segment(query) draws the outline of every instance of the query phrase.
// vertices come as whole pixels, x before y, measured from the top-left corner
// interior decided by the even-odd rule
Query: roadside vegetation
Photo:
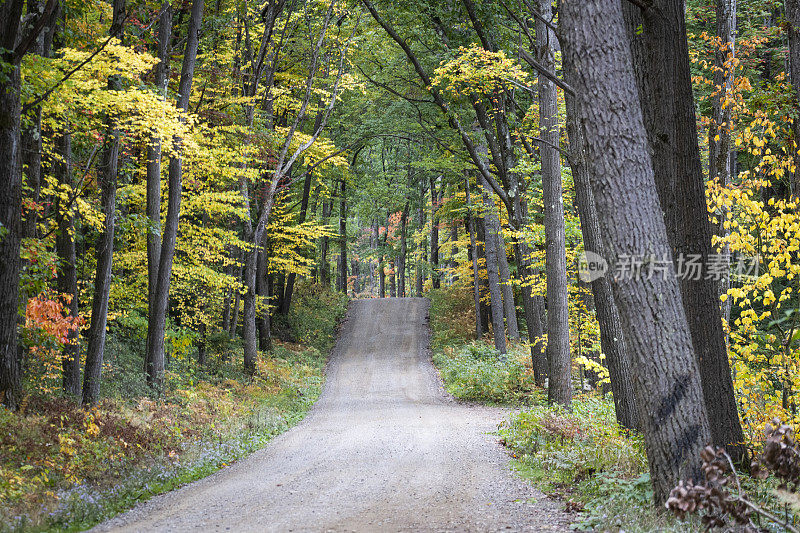
[[[297,290],[295,304],[287,319],[285,340],[274,338],[272,349],[259,358],[256,372],[251,377],[242,370],[242,344],[224,335],[210,341],[207,366],[197,365],[197,349],[174,344],[169,352],[166,390],[160,398],[152,394],[146,385],[138,349],[141,341],[133,325],[112,328],[108,342],[107,382],[102,401],[90,409],[83,409],[68,397],[40,392],[29,394],[18,412],[0,411],[0,531],[25,530],[82,530],[155,495],[207,475],[254,451],[302,419],[321,391],[325,361],[335,339],[336,327],[346,311],[347,298],[340,293],[303,283]],[[169,330],[168,337],[180,338],[178,330]]]
[[[603,393],[603,384],[596,380],[597,387],[585,386],[590,380],[576,364],[571,375],[577,392],[569,409],[557,404],[548,404],[546,390],[536,386],[528,347],[522,343],[510,344],[506,358],[501,359],[490,338],[475,339],[471,333],[474,316],[468,288],[455,284],[431,293],[432,357],[448,392],[459,400],[512,407],[513,411],[498,428],[498,433],[512,458],[511,467],[518,475],[534,484],[547,495],[563,502],[565,511],[574,513],[573,528],[579,531],[672,532],[692,532],[705,529],[705,523],[697,516],[689,514],[682,521],[665,509],[653,507],[653,491],[643,439],[637,431],[624,428],[618,424],[611,395]],[[777,479],[763,481],[740,472],[740,483],[751,499],[766,510],[792,519],[786,502],[776,497]],[[781,527],[763,520],[769,531],[783,531]],[[580,388],[581,375],[584,379],[584,388]]]

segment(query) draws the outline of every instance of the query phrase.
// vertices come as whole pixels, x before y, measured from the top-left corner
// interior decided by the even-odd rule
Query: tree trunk
[[[516,306],[512,281],[506,250],[505,240],[504,240],[501,227],[498,219],[497,232],[498,254],[500,281],[503,294],[503,299],[504,311],[508,336],[511,340],[520,341],[520,336],[516,311]]]
[[[497,232],[499,228],[499,221],[494,211],[495,207],[490,195],[488,184],[483,180],[482,184],[483,190],[483,200],[485,208],[484,220],[486,229],[485,238],[486,262],[490,296],[492,324],[495,348],[503,355],[507,353],[505,330],[503,320],[504,313],[502,297],[502,291],[500,285],[498,259],[498,245]]]
[[[108,304],[111,276],[114,238],[116,186],[120,138],[119,131],[113,125],[109,125],[106,131],[107,143],[104,153],[102,168],[99,173],[102,199],[101,203],[104,215],[104,229],[96,243],[96,256],[97,260],[90,327],[87,333],[87,348],[83,388],[83,404],[88,406],[96,403],[99,398],[99,393],[106,335]]]
[[[732,117],[732,102],[728,101],[732,94],[735,77],[735,67],[731,62],[735,58],[736,42],[736,0],[716,0],[716,27],[717,35],[723,48],[715,50],[714,94],[712,98],[712,118],[709,130],[709,179],[718,179],[721,185],[729,186],[732,182],[734,154],[731,144],[731,135],[733,130]],[[724,260],[727,265],[719,287],[720,294],[726,294],[730,286],[730,247],[726,243],[721,250]],[[729,231],[723,226],[727,215],[725,207],[720,214],[717,230],[720,236],[725,237]],[[723,318],[729,323],[732,300],[728,297],[721,305]],[[796,139],[800,128],[800,121],[794,121],[793,128]],[[796,53],[800,54],[800,42],[795,42]],[[800,157],[795,153],[795,164],[800,163]],[[792,44],[790,31],[790,62]],[[787,17],[789,4],[795,0],[788,0],[787,5]],[[798,68],[800,68],[800,58],[798,58]]]
[[[491,317],[491,307],[486,303],[490,298],[488,279],[488,273],[485,268],[480,271],[479,285],[480,293],[480,305],[481,309],[480,316],[482,321],[481,328],[484,333],[489,333],[489,324]],[[485,244],[486,240],[485,217],[476,217],[474,221],[476,228],[477,253],[479,262],[482,258],[484,266],[488,264],[487,257],[487,252]]]
[[[796,109],[800,102],[800,0],[785,0],[786,19],[788,23],[789,75],[795,98],[794,103]],[[794,118],[792,122],[792,129],[795,143],[794,154],[795,171],[792,175],[791,189],[793,197],[800,198],[800,155],[798,151],[800,147],[800,118]],[[735,22],[735,4],[732,9],[731,19]],[[718,32],[720,27],[720,15],[718,6]],[[735,0],[728,0],[728,2],[735,3]],[[723,3],[727,0],[717,0]],[[733,32],[735,36],[735,26]]]
[[[148,316],[152,316],[154,312],[155,297],[160,258],[161,238],[160,214],[161,210],[161,144],[160,139],[153,137],[147,151],[146,184],[146,215],[150,226],[147,232],[148,290]],[[170,2],[166,0],[162,6],[162,12],[159,19],[158,36],[158,56],[159,62],[155,68],[155,86],[166,96],[170,54],[169,52],[172,35],[172,10]]]
[[[344,294],[347,294],[348,278],[347,249],[347,224],[346,181],[342,177],[340,192],[339,229],[339,240],[340,248],[338,282],[338,290]]]
[[[465,174],[465,187],[467,211],[465,220],[470,239],[470,243],[469,256],[472,263],[473,281],[473,296],[475,315],[475,321],[476,339],[481,339],[483,335],[481,311],[480,278],[480,273],[478,263],[478,254],[471,201],[469,175]]]
[[[22,176],[20,146],[20,92],[21,84],[19,64],[13,60],[13,52],[20,29],[20,17],[25,3],[21,0],[6,0],[0,7],[0,58],[7,67],[0,79],[0,152],[3,156],[0,168],[0,255],[3,259],[0,263],[0,353],[0,396],[4,405],[11,409],[17,409],[22,395],[21,374],[17,343],[19,275],[21,267],[20,248],[22,232],[21,210]]]
[[[330,266],[328,260],[329,236],[322,236],[320,242],[320,261],[319,259],[320,283],[326,287],[330,287]],[[322,219],[326,224],[332,213],[332,199],[327,199],[323,201],[322,210]]]
[[[415,293],[416,297],[422,297],[424,286],[424,271],[426,243],[424,237],[419,245],[422,249],[421,254],[417,248],[419,255],[417,262],[415,272]],[[419,202],[417,210],[417,222],[420,233],[422,232],[425,225],[425,193],[424,180],[419,179]]]
[[[234,301],[228,333],[230,339],[233,339],[236,333],[237,324],[239,317],[239,312],[241,300],[241,291],[237,288],[234,295]],[[247,260],[243,257],[243,253],[240,250],[237,261],[242,261],[239,265],[236,277],[237,283],[242,283],[244,274],[244,261]]]
[[[596,315],[599,324],[601,349],[605,356],[610,378],[617,422],[622,426],[631,429],[639,429],[632,375],[634,370],[628,353],[619,313],[614,299],[608,275],[598,275],[590,279]],[[579,214],[585,252],[595,254],[601,258],[605,258],[606,254],[602,244],[600,226],[587,168],[581,127],[574,97],[566,95],[567,125],[572,173],[575,191],[575,203]],[[564,72],[567,83],[573,86],[575,74],[567,56],[564,60]]]
[[[41,124],[42,112],[41,105],[36,105],[32,113],[33,117],[30,125],[21,132],[21,152],[23,172],[26,184],[26,188],[30,190],[30,198],[36,205],[40,201],[42,162],[42,135]],[[32,209],[26,213],[26,217],[24,221],[23,232],[24,237],[31,238],[35,237],[38,214],[38,210]],[[27,53],[49,57],[50,46],[45,45],[45,32],[41,32]],[[40,0],[29,0],[27,10],[28,14],[41,12],[44,8],[44,3]]]
[[[74,217],[74,212],[72,206],[64,206],[56,205],[55,211],[59,224],[56,240],[56,250],[61,264],[58,272],[57,283],[59,293],[70,295],[71,299],[66,306],[68,311],[67,316],[73,319],[77,319],[79,312],[79,306],[77,280]],[[76,328],[68,332],[67,341],[62,350],[62,388],[65,393],[77,399],[81,397],[79,330]],[[56,149],[62,160],[54,162],[54,171],[60,184],[69,190],[73,188],[72,170],[71,133],[65,132],[56,139]]]
[[[431,230],[430,255],[432,286],[433,289],[439,289],[441,285],[439,269],[439,219],[437,215],[439,201],[436,189],[436,178],[430,178],[430,188],[432,203]]]
[[[712,229],[708,216],[704,179],[696,131],[696,118],[685,24],[685,6],[683,0],[655,0],[652,10],[644,10],[641,38],[633,31],[634,66],[638,71],[641,84],[639,94],[648,96],[641,100],[644,122],[653,156],[653,170],[669,241],[676,263],[696,256],[704,266],[710,264],[710,257],[714,252],[711,242]],[[745,464],[747,454],[734,393],[720,310],[719,283],[704,271],[698,276],[684,274],[679,278],[683,305],[690,329],[693,347],[699,369],[708,419],[714,421],[711,430],[714,444],[725,448],[736,463]]]
[[[391,258],[389,261],[390,270],[391,272],[389,281],[390,291],[390,297],[393,298],[397,296],[396,287],[396,276],[395,259]]]
[[[267,243],[263,242],[258,254],[256,269],[257,273],[256,284],[256,292],[258,301],[264,302],[264,308],[261,313],[257,313],[258,344],[261,351],[269,351],[271,348],[271,319],[269,306],[270,300],[270,295],[268,279],[268,260]],[[279,309],[283,307],[282,305],[277,305]]]
[[[605,248],[613,264],[622,265],[625,258],[666,257],[670,269],[672,257],[659,201],[641,109],[634,104],[638,96],[620,2],[564,0],[560,12],[564,38],[564,54],[575,67],[574,87],[580,118],[584,127],[587,164]],[[656,503],[661,505],[679,480],[701,479],[699,452],[711,436],[689,330],[677,281],[672,274],[648,276],[645,272],[624,272],[615,278],[612,287],[635,370],[634,389],[649,462]]]
[[[242,333],[244,352],[244,359],[243,364],[245,372],[254,376],[258,359],[257,340],[256,315],[256,287],[257,261],[258,249],[244,253],[246,256],[244,269],[243,280],[245,288],[245,292],[242,299],[243,301]]]
[[[408,200],[403,209],[401,216],[401,245],[400,254],[398,258],[399,280],[399,297],[406,297],[406,271],[407,249],[407,236],[408,214],[410,203]]]
[[[171,275],[178,230],[182,189],[182,164],[181,147],[182,139],[176,137],[175,142],[177,154],[170,158],[168,174],[169,187],[167,213],[163,233],[163,237],[158,258],[158,268],[153,303],[148,321],[148,333],[145,366],[148,383],[158,395],[163,392],[165,362],[164,341]],[[188,107],[196,60],[203,13],[204,0],[193,0],[178,92],[177,108],[186,111]]]
[[[549,379],[548,401],[570,406],[572,396],[570,347],[569,338],[568,283],[566,269],[566,247],[560,157],[557,147],[559,143],[559,131],[556,86],[546,77],[540,74],[538,78],[538,96],[540,120],[540,136],[542,140],[539,146],[541,156],[546,254],[547,316],[548,320],[546,353]],[[538,62],[551,73],[555,71],[554,47],[555,36],[541,19],[536,18],[536,41]],[[552,18],[552,0],[539,0],[539,10],[542,16],[548,20]]]
[[[87,332],[87,349],[84,375],[82,404],[93,405],[98,401],[106,336],[108,302],[111,279],[114,239],[116,190],[120,141],[120,133],[112,118],[107,118],[106,143],[103,155],[102,166],[98,173],[98,179],[101,190],[101,201],[104,217],[104,228],[96,243],[96,267],[90,327]],[[125,18],[125,0],[114,0],[112,23],[110,29],[110,35],[120,35]],[[113,77],[108,80],[109,89],[120,90],[119,78]]]

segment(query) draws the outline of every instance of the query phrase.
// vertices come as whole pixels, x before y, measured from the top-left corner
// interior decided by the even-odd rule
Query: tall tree
[[[16,409],[21,398],[21,372],[17,342],[19,279],[21,265],[20,247],[23,230],[21,215],[22,181],[21,156],[21,109],[20,94],[21,88],[20,63],[53,15],[56,4],[55,0],[49,0],[41,14],[31,13],[23,25],[21,20],[25,4],[23,0],[5,0],[0,6],[0,62],[3,66],[3,74],[0,78],[0,151],[3,155],[3,160],[0,164],[0,257],[4,257],[0,264],[0,401],[9,408]]]
[[[344,176],[341,178],[340,193],[339,220],[339,240],[340,250],[338,272],[338,278],[337,287],[339,291],[345,294],[347,293],[348,277],[347,252],[347,197],[346,180]]]
[[[710,265],[714,252],[711,242],[712,228],[708,216],[704,179],[696,129],[696,115],[691,83],[691,73],[685,22],[684,0],[654,0],[651,7],[637,13],[634,5],[625,6],[631,11],[629,31],[633,44],[633,59],[639,85],[640,104],[652,154],[654,174],[669,241],[678,269],[689,260],[698,260],[703,265]],[[734,393],[731,372],[722,325],[718,283],[706,268],[700,274],[689,270],[680,272],[680,284],[683,305],[690,329],[709,419],[714,421],[711,429],[714,445],[725,447],[735,461],[742,463],[746,460],[746,451]],[[641,32],[632,27],[640,16],[642,21]]]
[[[90,327],[87,332],[87,344],[82,403],[86,405],[94,405],[99,398],[106,334],[109,294],[111,281],[115,226],[116,191],[120,144],[120,133],[113,117],[107,117],[106,124],[105,143],[101,165],[98,173],[101,191],[101,202],[104,218],[103,228],[96,245],[96,266]],[[120,35],[126,15],[126,7],[125,0],[114,0],[112,22],[109,35]],[[120,81],[117,75],[109,78],[108,85],[110,90],[121,90]]]
[[[57,285],[60,293],[67,295],[70,299],[66,306],[67,316],[76,321],[79,315],[79,295],[77,281],[74,211],[73,205],[61,205],[60,195],[56,200],[55,212],[58,219],[58,227],[55,246],[61,264],[58,272]],[[62,349],[62,387],[65,393],[77,399],[81,397],[80,366],[80,350],[78,328],[72,328],[67,335],[67,341]],[[60,185],[69,191],[73,188],[71,135],[70,131],[64,131],[56,140],[56,150],[60,159],[54,163],[53,168]]]
[[[625,258],[668,257],[667,269],[672,270],[672,254],[663,219],[641,109],[630,103],[639,101],[620,0],[563,0],[560,13],[565,53],[575,68],[574,87],[585,138],[587,165],[599,217],[605,250],[611,254],[612,263],[623,266]],[[709,440],[711,435],[705,410],[697,363],[677,281],[672,273],[649,275],[643,271],[622,271],[613,281],[612,286],[633,364],[637,370],[634,381],[639,418],[644,436],[656,502],[662,504],[680,479],[701,479],[699,451]]]
[[[148,382],[159,394],[162,390],[165,364],[164,341],[171,275],[179,222],[183,174],[181,150],[182,139],[176,138],[174,142],[177,154],[170,157],[168,174],[169,188],[167,210],[162,240],[158,256],[158,269],[148,323],[147,350],[145,358],[145,366]],[[184,111],[188,109],[199,43],[199,37],[203,14],[204,0],[193,0],[187,34],[186,44],[178,89],[177,108]],[[167,23],[162,16],[162,22],[166,28]]]
[[[499,246],[497,235],[500,226],[488,184],[483,179],[482,184],[483,195],[485,234],[486,266],[489,285],[491,309],[491,316],[495,348],[503,355],[507,352],[505,329],[503,320],[504,312],[502,297],[502,291],[500,286],[498,250]]]
[[[156,289],[160,260],[161,238],[161,165],[162,149],[160,137],[154,135],[148,148],[147,155],[146,180],[146,213],[149,225],[147,236],[148,290],[148,316],[154,316],[154,305],[156,301]],[[159,61],[154,70],[154,83],[158,91],[163,91],[164,99],[166,98],[170,53],[170,47],[172,36],[172,7],[169,0],[165,0],[159,17],[157,54]]]
[[[566,243],[561,175],[560,155],[558,151],[559,135],[558,108],[555,84],[546,76],[539,74],[538,85],[539,120],[541,141],[539,147],[541,159],[546,255],[545,261],[548,311],[547,343],[546,352],[549,379],[547,400],[567,406],[571,404],[572,396],[570,347],[569,336],[568,284],[566,269]],[[543,19],[552,20],[552,0],[539,0],[539,11],[541,16],[537,18],[536,29],[537,60],[549,72],[555,72],[555,59],[554,55],[555,37]]]
[[[600,333],[601,350],[605,356],[610,378],[617,422],[624,427],[631,429],[638,429],[638,416],[633,388],[633,374],[635,369],[630,358],[618,310],[614,298],[610,281],[607,276],[601,275],[590,281]],[[570,161],[575,191],[575,204],[578,210],[585,252],[595,254],[601,258],[607,257],[602,241],[600,224],[591,187],[585,155],[583,135],[575,97],[567,94],[566,101],[567,121],[566,125],[569,138]],[[574,85],[575,70],[568,55],[564,60],[564,72],[567,83]]]

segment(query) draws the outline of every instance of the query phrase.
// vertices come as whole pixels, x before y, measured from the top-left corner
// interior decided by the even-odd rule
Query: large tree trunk
[[[164,339],[169,298],[170,281],[178,230],[182,189],[182,164],[181,147],[182,139],[176,137],[175,142],[177,154],[170,158],[168,174],[169,187],[167,211],[159,257],[159,264],[148,324],[147,350],[145,364],[148,384],[159,394],[163,391],[163,383],[165,362]],[[179,95],[176,104],[177,108],[186,111],[188,107],[196,60],[203,13],[204,0],[193,0],[191,14],[178,91]]]
[[[96,257],[97,261],[94,286],[90,327],[87,332],[87,347],[83,389],[83,405],[94,405],[99,398],[99,393],[106,335],[109,289],[110,291],[114,239],[116,186],[120,138],[119,130],[113,125],[109,125],[106,135],[107,143],[100,172],[101,202],[104,215],[104,229],[98,239],[96,246]]]
[[[0,5],[0,58],[8,67],[0,78],[0,152],[3,156],[0,166],[0,255],[3,259],[0,263],[0,331],[0,398],[5,405],[12,409],[18,408],[22,392],[20,363],[18,358],[17,339],[19,275],[21,266],[20,249],[22,231],[21,210],[22,179],[20,145],[20,70],[18,62],[14,61],[13,54],[19,31],[24,2],[20,0],[7,0]]]
[[[96,243],[96,267],[90,327],[87,332],[87,348],[84,375],[82,404],[93,405],[99,398],[99,393],[106,336],[108,302],[111,279],[114,239],[116,190],[120,141],[120,134],[112,118],[107,118],[106,143],[103,154],[102,167],[97,174],[101,190],[101,201],[104,217],[104,228]],[[110,30],[110,35],[120,35],[125,18],[126,0],[114,0],[112,24]],[[109,89],[120,90],[119,79],[114,77],[108,80]]]
[[[58,232],[56,236],[56,250],[61,263],[57,279],[58,292],[72,297],[66,307],[68,312],[67,316],[73,319],[77,319],[79,312],[79,306],[77,280],[74,216],[72,206],[64,206],[56,205],[55,212],[59,222]],[[67,341],[62,350],[62,388],[65,393],[79,400],[81,394],[79,330],[76,328],[68,332]],[[62,160],[54,162],[54,170],[60,185],[70,190],[73,188],[72,171],[71,133],[65,132],[57,138],[56,149]]]
[[[348,276],[347,251],[347,213],[346,190],[346,180],[342,177],[340,192],[339,227],[339,240],[340,250],[338,270],[338,290],[344,294],[347,294]]]
[[[569,406],[572,398],[570,344],[569,337],[568,284],[566,269],[566,247],[560,157],[557,147],[559,143],[558,105],[555,85],[546,77],[540,74],[538,78],[538,94],[541,142],[539,148],[541,156],[546,254],[547,316],[548,321],[546,353],[549,379],[548,401]],[[555,72],[554,46],[555,36],[541,19],[536,18],[536,41],[538,61],[548,71]],[[552,18],[552,0],[539,0],[539,10],[542,16],[548,20]]]
[[[575,67],[574,87],[581,120],[584,128],[587,164],[605,248],[613,264],[622,265],[625,258],[666,257],[668,274],[648,276],[646,272],[624,272],[613,281],[612,288],[620,314],[633,365],[637,371],[633,377],[639,418],[644,436],[656,502],[661,505],[679,480],[701,479],[699,452],[711,437],[696,360],[677,281],[672,274],[671,252],[663,219],[641,109],[635,105],[638,95],[620,2],[603,0],[563,0],[560,13],[565,45],[563,52]]]
[[[602,352],[605,356],[610,378],[617,422],[624,427],[634,429],[639,428],[632,379],[633,370],[626,343],[618,310],[615,303],[609,278],[604,274],[590,278],[596,314],[600,329],[600,339]],[[606,257],[601,238],[600,225],[589,178],[586,164],[582,131],[574,97],[566,95],[567,125],[572,173],[575,191],[575,203],[578,210],[586,255],[593,253],[602,258]],[[564,70],[567,83],[574,84],[574,71],[568,57],[564,57]]]
[[[482,195],[485,208],[484,222],[485,226],[485,236],[486,264],[489,286],[492,324],[495,348],[502,354],[506,354],[507,350],[504,323],[503,324],[504,311],[500,284],[498,258],[498,242],[497,233],[500,225],[495,210],[494,203],[490,195],[490,189],[487,183],[483,179],[482,184],[483,191]]]
[[[683,0],[655,0],[652,9],[644,10],[641,38],[632,30],[634,67],[638,70],[644,122],[653,156],[654,175],[669,241],[678,267],[683,259],[698,257],[702,265],[707,266],[714,251],[711,242],[712,227],[708,217],[704,180],[696,130],[696,115],[691,83],[691,73],[685,25],[685,6]],[[736,462],[744,463],[746,458],[743,433],[739,419],[721,317],[718,280],[713,279],[704,268],[699,276],[683,272],[680,278],[682,300],[689,326],[709,419],[714,421],[711,430],[714,444],[725,448]]]

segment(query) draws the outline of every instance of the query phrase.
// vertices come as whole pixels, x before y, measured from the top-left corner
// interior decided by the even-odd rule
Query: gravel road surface
[[[151,500],[97,527],[96,531],[544,531],[568,531],[569,516],[561,512],[563,505],[552,501],[511,474],[507,467],[508,457],[491,434],[508,410],[460,405],[446,396],[428,354],[427,300],[394,298],[353,301],[329,365],[322,395],[304,421],[247,458],[204,479]]]

